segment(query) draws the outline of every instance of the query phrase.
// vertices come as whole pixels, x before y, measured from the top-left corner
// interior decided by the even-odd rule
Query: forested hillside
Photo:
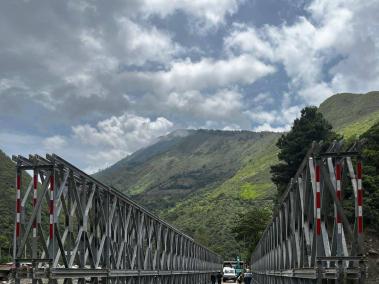
[[[360,135],[366,131],[372,126],[379,121],[379,91],[375,91],[364,94],[360,94],[344,93],[335,95],[329,98],[322,103],[319,108],[320,111],[331,124],[336,131],[342,134],[347,138],[353,137],[357,135]]]
[[[0,248],[2,251],[1,256],[2,254],[3,261],[7,261],[5,255],[9,255],[9,250],[13,231],[14,221],[12,212],[14,211],[15,205],[15,192],[14,188],[15,174],[12,161],[0,150],[0,187],[1,191],[0,206],[0,223],[1,227],[0,234]]]
[[[0,263],[6,261],[10,261],[11,257],[11,249],[14,229],[15,195],[16,197],[15,184],[16,175],[15,168],[15,164],[11,160],[4,152],[0,150],[0,229],[0,250],[1,248],[0,257]],[[23,178],[23,182],[30,182],[30,177],[25,175]]]
[[[145,149],[141,150],[117,163],[113,166],[95,175],[95,176],[132,196],[150,209],[154,211],[170,208],[191,194],[209,189],[220,188],[216,191],[221,193],[224,187],[219,187],[226,181],[237,175],[247,166],[254,167],[256,174],[260,173],[259,181],[264,182],[258,186],[263,190],[270,189],[270,184],[266,184],[270,176],[262,170],[268,161],[262,161],[260,166],[254,162],[263,155],[272,154],[265,160],[271,160],[275,155],[275,143],[280,134],[266,132],[258,133],[244,131],[186,130],[182,130],[161,138],[159,142]],[[256,192],[245,183],[243,194],[245,199],[249,199]],[[230,190],[227,195],[235,194],[235,190]]]
[[[235,242],[231,229],[238,214],[250,206],[254,206],[258,203],[270,203],[274,196],[275,190],[270,180],[269,167],[276,159],[277,150],[275,144],[280,134],[267,132],[257,133],[246,131],[230,131],[192,130],[176,132],[162,138],[160,142],[139,151],[108,169],[97,174],[96,177],[127,193],[140,203],[161,216],[212,249],[229,257],[233,257],[242,250],[241,244]]]

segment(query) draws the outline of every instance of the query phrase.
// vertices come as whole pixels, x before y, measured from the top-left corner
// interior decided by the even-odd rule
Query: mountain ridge
[[[379,91],[374,91],[363,94],[341,93],[330,97],[320,104],[319,110],[332,125],[335,130],[347,138],[350,138],[355,135],[360,135],[367,130],[377,122],[379,121]]]
[[[170,139],[162,139],[153,145],[135,153],[116,163],[114,168],[107,169],[94,175],[105,182],[111,182],[114,187],[130,195],[153,211],[157,211],[157,204],[153,204],[153,199],[159,195],[165,195],[161,200],[162,204],[159,209],[170,207],[179,200],[175,196],[181,197],[189,195],[200,189],[220,185],[226,180],[232,177],[245,163],[243,155],[249,155],[250,151],[255,151],[251,147],[262,139],[266,141],[271,139],[272,145],[281,134],[270,132],[231,131],[209,130],[199,129],[201,130],[190,130],[186,136],[177,137],[169,134]],[[118,171],[128,168],[128,173],[121,176]]]

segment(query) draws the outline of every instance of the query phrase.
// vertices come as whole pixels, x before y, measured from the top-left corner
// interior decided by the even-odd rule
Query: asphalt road
[[[232,283],[236,284],[239,282],[228,281],[226,282],[221,282],[224,284],[232,284]],[[251,281],[250,284],[258,284],[254,281]],[[245,282],[240,283],[242,284]]]
[[[224,284],[230,284],[235,283],[235,284],[239,282],[228,281],[226,282],[221,282]],[[250,284],[257,284],[257,282],[253,281],[251,281]],[[244,284],[244,282],[240,283],[243,284]]]

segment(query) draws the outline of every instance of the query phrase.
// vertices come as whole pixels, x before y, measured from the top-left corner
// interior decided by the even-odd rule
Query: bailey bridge
[[[118,191],[98,181],[56,155],[48,155],[44,158],[36,155],[26,158],[21,156],[13,157],[17,164],[16,188],[17,192],[15,233],[14,238],[14,257],[16,265],[15,275],[16,283],[26,280],[32,283],[106,283],[181,283],[185,284],[204,283],[209,279],[209,274],[220,270],[222,266],[222,258],[196,242],[191,238],[149,212]],[[24,171],[32,171],[32,180],[27,184],[22,184]]]
[[[297,172],[290,182],[275,211],[273,219],[264,232],[251,257],[251,266],[258,283],[274,284],[281,283],[364,283],[366,276],[366,268],[363,250],[363,219],[362,210],[363,202],[361,145],[359,141],[346,151],[341,150],[343,141],[335,142],[324,151],[322,143],[313,143]]]
[[[14,239],[15,279],[17,283],[93,283],[205,284],[210,282],[210,274],[222,270],[222,258],[196,242],[191,238],[149,212],[118,191],[96,180],[55,154],[44,157],[32,154],[28,157],[14,156],[17,174],[16,183],[16,217]],[[362,168],[359,142],[345,152],[341,151],[342,142],[334,142],[326,151],[322,151],[322,145],[314,142],[274,212],[273,219],[264,232],[251,258],[250,264],[255,284],[304,283],[365,283],[366,269],[363,248],[363,224],[362,207],[363,203]],[[25,171],[32,173],[32,179],[27,184],[23,184]]]

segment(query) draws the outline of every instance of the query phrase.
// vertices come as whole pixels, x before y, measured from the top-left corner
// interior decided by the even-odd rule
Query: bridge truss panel
[[[282,281],[301,281],[298,283],[309,283],[332,279],[331,281],[343,281],[351,279],[360,283],[364,282],[366,270],[365,261],[363,254],[363,229],[362,210],[363,200],[362,177],[362,164],[360,156],[360,145],[357,141],[347,152],[341,152],[342,141],[332,143],[327,151],[320,151],[321,144],[313,143],[295,176],[291,181],[280,201],[273,216],[272,223],[268,225],[251,257],[251,267],[257,278],[261,279],[262,283],[285,283]]]
[[[58,283],[58,279],[63,279],[65,283],[124,283],[196,283],[205,282],[209,274],[221,270],[222,262],[220,257],[197,243],[191,238],[152,214],[116,190],[103,184],[75,167],[55,154],[44,157],[32,155],[27,158],[21,156],[13,157],[17,164],[16,193],[16,214],[14,240],[14,257],[16,265],[15,276],[17,282],[24,278],[31,279],[32,283],[43,283],[43,279],[49,279],[49,283]],[[30,173],[33,177],[29,184],[22,184],[24,172]]]

